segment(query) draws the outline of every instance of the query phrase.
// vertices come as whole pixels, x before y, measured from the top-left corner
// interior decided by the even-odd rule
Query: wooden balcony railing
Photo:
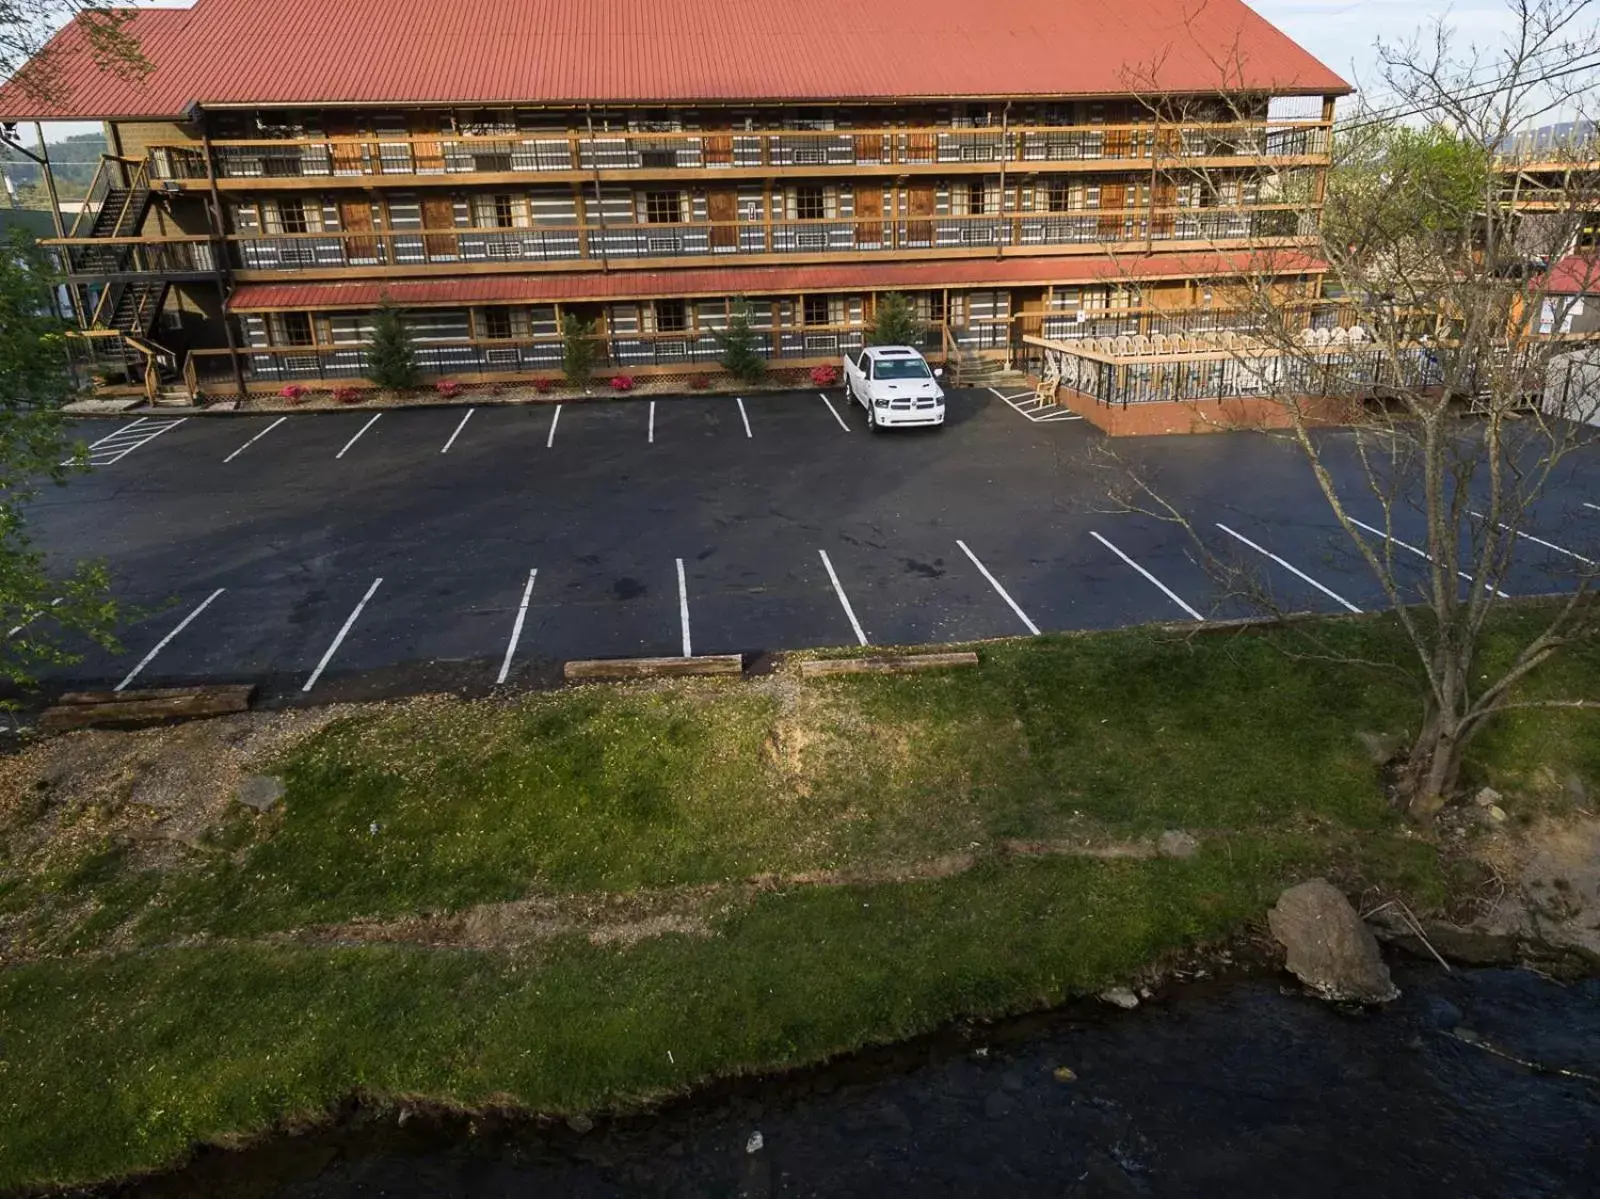
[[[212,142],[212,159],[218,180],[575,173],[785,171],[798,173],[817,168],[917,168],[959,164],[1139,163],[1229,159],[1266,160],[1325,158],[1329,151],[1330,125],[1317,121],[1272,121],[1255,123],[987,128],[965,129],[942,127],[816,131],[710,131],[655,133],[563,131],[521,132],[501,136],[377,135],[355,138],[221,140]],[[207,179],[205,149],[197,142],[157,143],[150,148],[150,174],[155,179]]]
[[[564,347],[560,337],[510,340],[477,339],[412,345],[418,369],[425,376],[486,376],[560,372]],[[669,374],[674,368],[715,367],[723,354],[713,330],[612,334],[595,336],[597,375],[637,370]],[[361,380],[367,375],[366,346],[358,343],[345,345],[242,347],[237,351],[247,381],[260,384],[320,381],[334,383]],[[757,351],[772,364],[803,365],[837,361],[841,355],[864,346],[864,324],[754,329]],[[196,350],[192,356],[198,386],[232,383],[233,373],[229,350]],[[937,323],[926,326],[919,342],[929,354],[942,354],[947,345],[987,342],[981,330],[950,329]]]
[[[859,218],[757,222],[710,222],[651,225],[534,227],[514,229],[446,228],[401,232],[331,231],[229,237],[232,267],[244,271],[313,270],[502,264],[564,264],[606,261],[762,256],[852,254],[995,248],[1018,250],[1063,246],[1185,241],[1269,241],[1310,237],[1316,234],[1316,209],[1291,205],[1258,205],[1229,209],[1129,209],[1075,213],[1020,213],[1001,216],[934,216],[892,220]]]

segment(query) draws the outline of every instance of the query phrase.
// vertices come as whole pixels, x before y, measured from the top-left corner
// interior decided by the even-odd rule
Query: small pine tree
[[[563,343],[563,372],[566,379],[573,386],[584,386],[591,380],[596,360],[597,347],[594,335],[595,330],[593,321],[583,319],[574,314],[568,313],[563,316],[561,324]]]
[[[920,341],[925,327],[916,317],[912,301],[904,294],[892,292],[878,296],[868,342],[873,345],[915,345]]]
[[[745,382],[758,381],[766,372],[767,364],[759,349],[759,335],[751,328],[749,306],[741,301],[730,315],[727,329],[714,335],[721,351],[720,364],[735,378]]]
[[[391,390],[401,390],[417,386],[418,372],[414,352],[403,324],[400,310],[385,298],[374,314],[372,329],[367,346],[368,377],[379,387]]]

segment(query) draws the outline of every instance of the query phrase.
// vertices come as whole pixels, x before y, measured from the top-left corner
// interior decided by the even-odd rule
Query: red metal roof
[[[1570,256],[1559,261],[1550,269],[1545,285],[1546,293],[1558,295],[1600,295],[1600,257]]]
[[[97,68],[76,23],[54,39],[65,87],[53,103],[41,103],[13,83],[0,89],[0,117],[7,119],[87,119],[178,116],[190,105],[455,104],[716,102],[1186,93],[1253,90],[1284,94],[1346,93],[1345,82],[1239,0],[812,0],[483,0],[474,4],[419,0],[200,0],[189,10],[142,10],[129,26],[154,68],[143,80],[124,78]]]
[[[482,275],[402,280],[258,283],[237,286],[228,304],[231,312],[374,307],[385,297],[400,306],[427,306],[620,300],[665,297],[758,295],[921,288],[1090,283],[1128,279],[1235,277],[1243,275],[1316,273],[1326,269],[1324,262],[1299,252],[1153,255],[1136,258],[959,259],[942,261],[648,271]]]

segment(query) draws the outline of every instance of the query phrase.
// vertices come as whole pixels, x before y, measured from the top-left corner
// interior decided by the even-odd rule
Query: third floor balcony
[[[965,166],[992,173],[998,165],[1021,170],[1063,170],[1163,166],[1316,165],[1327,162],[1330,126],[1322,121],[1291,120],[1200,124],[1155,124],[958,128],[946,127],[825,130],[645,132],[530,131],[500,136],[415,134],[212,141],[210,166],[219,188],[258,187],[265,178],[283,187],[303,179],[321,185],[342,180],[364,186],[373,176],[414,183],[443,177],[493,182],[540,176],[550,181],[589,181],[596,176],[761,178],[781,174],[827,175],[944,173]],[[205,146],[192,141],[153,144],[149,149],[151,178],[187,185],[209,185]]]

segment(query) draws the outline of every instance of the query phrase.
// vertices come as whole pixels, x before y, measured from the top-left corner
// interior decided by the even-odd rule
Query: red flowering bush
[[[548,378],[537,378],[532,381],[531,385],[537,394],[544,395],[550,393],[554,385],[552,380]]]
[[[297,384],[292,384],[282,388],[279,394],[290,406],[298,405],[307,393],[307,389]]]
[[[840,368],[831,364],[823,364],[812,368],[808,374],[812,385],[822,388],[834,386],[839,381]]]
[[[359,403],[363,397],[360,389],[348,386],[336,389],[332,394],[332,398],[336,403],[347,404]]]
[[[691,376],[688,380],[688,385],[693,390],[700,391],[704,391],[709,389],[711,385],[710,377],[702,373]]]
[[[634,379],[628,375],[617,375],[610,380],[610,385],[612,389],[618,392],[624,392],[631,391],[634,386]]]
[[[455,381],[441,380],[434,385],[437,393],[442,399],[453,399],[462,391],[461,385]]]

